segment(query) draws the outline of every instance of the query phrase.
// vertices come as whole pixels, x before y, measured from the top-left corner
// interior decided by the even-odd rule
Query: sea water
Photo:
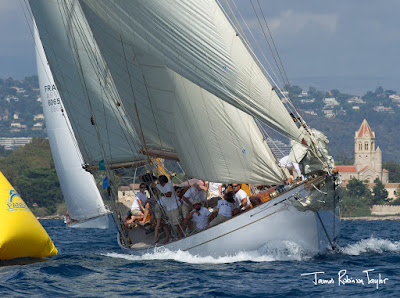
[[[282,296],[333,297],[353,295],[366,296],[398,297],[400,290],[400,221],[343,221],[339,250],[322,255],[314,256],[304,251],[296,244],[289,241],[280,243],[268,243],[256,251],[240,252],[233,256],[215,257],[199,257],[186,252],[172,252],[161,248],[156,252],[139,257],[124,253],[117,244],[115,230],[78,229],[66,228],[62,220],[41,220],[42,224],[48,232],[59,251],[57,256],[40,261],[4,262],[0,268],[0,296],[14,296],[18,297],[35,296],[68,296],[89,297],[122,296],[213,297],[217,296],[242,297]]]

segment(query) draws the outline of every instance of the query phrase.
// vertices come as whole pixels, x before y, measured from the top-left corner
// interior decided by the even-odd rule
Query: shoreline
[[[341,217],[340,220],[347,221],[363,220],[370,221],[377,221],[390,220],[394,221],[395,220],[400,220],[400,216],[394,215],[389,215],[387,216],[374,216],[356,217]]]
[[[373,221],[392,220],[400,220],[400,216],[398,215],[389,215],[387,216],[374,216],[354,217],[341,217],[340,220],[347,221],[364,220],[369,221]],[[62,215],[51,215],[50,216],[38,217],[35,218],[39,219],[64,219],[64,216]]]
[[[50,216],[38,217],[35,218],[39,219],[64,219],[64,216],[62,215],[51,215]]]

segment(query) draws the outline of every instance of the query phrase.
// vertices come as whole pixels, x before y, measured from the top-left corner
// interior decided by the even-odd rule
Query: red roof
[[[361,125],[359,130],[358,131],[357,137],[361,137],[368,136],[372,138],[374,138],[374,135],[371,129],[366,120],[367,119],[364,119]]]
[[[349,165],[338,165],[340,166],[336,166],[337,170],[340,172],[356,172],[356,170],[355,166]]]
[[[359,173],[362,172],[368,168],[368,165],[366,166],[359,171]]]
[[[383,169],[383,173],[384,172],[390,173],[389,172],[387,169]]]

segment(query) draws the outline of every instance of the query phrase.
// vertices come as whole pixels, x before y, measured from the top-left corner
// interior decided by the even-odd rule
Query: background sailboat
[[[66,112],[56,86],[47,61],[36,27],[34,28],[37,64],[40,90],[48,137],[55,166],[68,212],[67,223],[70,227],[91,228],[108,228],[110,224],[109,212],[106,208],[95,182],[93,176],[82,168],[83,161]]]

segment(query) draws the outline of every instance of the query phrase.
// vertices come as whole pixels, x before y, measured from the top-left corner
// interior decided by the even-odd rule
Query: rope
[[[313,186],[313,188],[322,194],[327,195],[329,194],[326,192],[324,192],[319,189],[313,184],[311,182],[311,186]]]

